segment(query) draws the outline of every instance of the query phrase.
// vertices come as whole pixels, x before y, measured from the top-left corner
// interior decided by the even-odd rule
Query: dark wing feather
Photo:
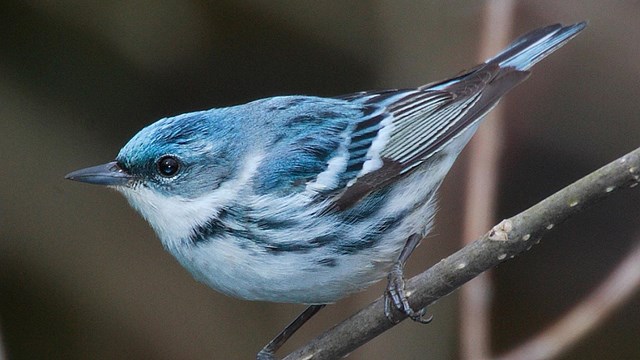
[[[381,188],[407,174],[434,155],[450,142],[454,137],[480,120],[484,114],[492,108],[505,93],[529,76],[527,71],[516,71],[512,68],[501,68],[495,64],[487,64],[459,77],[459,81],[451,82],[447,87],[423,87],[413,90],[396,91],[395,97],[387,91],[379,95],[392,102],[379,104],[385,108],[379,115],[378,126],[386,119],[391,124],[392,132],[378,155],[380,162],[379,166],[370,171],[361,166],[358,176],[336,197],[333,209],[347,209],[373,191]],[[370,104],[376,101],[376,94],[364,93],[365,102]],[[351,101],[358,101],[358,97],[353,97]],[[360,158],[367,162],[371,158]],[[350,146],[357,147],[357,141]]]

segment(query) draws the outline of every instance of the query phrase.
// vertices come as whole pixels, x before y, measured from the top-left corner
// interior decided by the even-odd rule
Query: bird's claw
[[[388,275],[388,281],[387,290],[385,294],[384,312],[387,318],[393,323],[397,323],[401,320],[394,318],[391,308],[392,304],[397,309],[403,313],[412,320],[424,324],[430,323],[432,321],[433,317],[424,318],[426,311],[426,307],[418,311],[413,310],[408,301],[408,297],[405,290],[405,283],[402,266],[396,263]]]

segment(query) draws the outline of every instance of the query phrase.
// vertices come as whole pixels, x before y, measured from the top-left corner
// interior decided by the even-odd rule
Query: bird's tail
[[[567,26],[557,24],[534,30],[519,37],[497,55],[484,63],[486,64],[497,64],[501,67],[511,67],[519,70],[526,71],[575,36],[586,27],[587,22],[582,22]]]

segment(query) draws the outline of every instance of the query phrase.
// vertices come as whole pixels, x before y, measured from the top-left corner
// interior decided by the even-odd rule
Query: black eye
[[[158,160],[157,164],[158,170],[161,175],[166,177],[170,177],[176,174],[180,168],[180,164],[176,158],[172,156],[163,156]]]

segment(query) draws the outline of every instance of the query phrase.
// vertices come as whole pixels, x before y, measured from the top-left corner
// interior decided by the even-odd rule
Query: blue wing
[[[322,175],[333,167],[331,164],[341,157],[346,156],[346,147],[349,141],[350,128],[352,119],[360,117],[359,107],[335,99],[301,96],[286,96],[268,99],[264,117],[273,124],[275,134],[271,134],[271,141],[265,146],[269,149],[256,172],[255,188],[258,193],[283,195],[303,191],[317,182],[317,192],[321,192],[319,180],[327,177]],[[338,177],[325,185],[326,191],[339,186],[339,177],[345,176],[343,167],[336,170]]]

